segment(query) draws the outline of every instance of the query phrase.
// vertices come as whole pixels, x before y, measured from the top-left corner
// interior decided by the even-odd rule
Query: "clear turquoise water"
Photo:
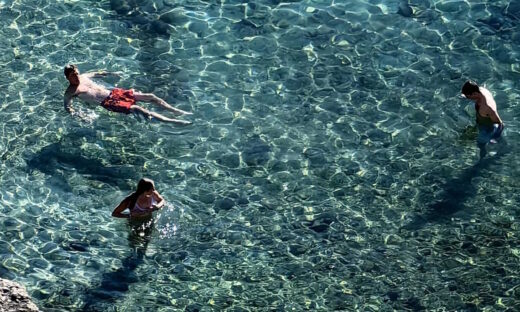
[[[257,1],[246,5],[240,1],[171,1],[1,0],[0,5],[0,157],[0,277],[21,281],[43,311],[276,311],[519,310],[518,271],[520,252],[518,217],[519,157],[520,5],[520,1],[411,1],[414,17],[396,14],[400,1]],[[140,120],[75,103],[92,118],[88,123],[73,119],[64,112],[62,98],[66,83],[61,70],[68,63],[76,63],[81,71],[102,70],[122,72],[122,77],[104,80],[107,86],[131,87],[159,95],[182,109],[193,111],[193,126],[181,127]],[[477,165],[473,105],[457,97],[462,83],[470,77],[493,91],[506,126],[506,141],[490,149],[493,155]],[[147,239],[133,236],[125,220],[111,218],[110,213],[143,175],[153,179],[169,205],[157,214],[153,231]]]

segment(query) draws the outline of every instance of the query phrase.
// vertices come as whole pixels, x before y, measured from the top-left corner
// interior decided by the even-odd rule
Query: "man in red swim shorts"
[[[151,93],[142,93],[131,89],[127,90],[116,88],[111,91],[91,80],[91,78],[98,78],[107,76],[109,73],[104,72],[80,74],[75,65],[67,65],[64,70],[65,76],[70,83],[64,95],[64,102],[65,108],[70,114],[75,115],[76,113],[72,107],[72,98],[77,97],[89,103],[100,105],[106,109],[115,112],[127,114],[132,113],[139,114],[151,119],[154,118],[161,121],[185,125],[191,124],[191,122],[183,120],[170,118],[154,112],[149,111],[141,106],[136,105],[136,101],[145,101],[154,103],[179,115],[191,115],[191,113],[175,108],[162,99]]]

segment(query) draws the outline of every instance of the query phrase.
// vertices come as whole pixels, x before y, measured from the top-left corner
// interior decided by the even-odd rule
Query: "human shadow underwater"
[[[128,239],[130,250],[129,255],[122,260],[121,266],[118,270],[103,273],[100,281],[97,286],[85,290],[83,298],[84,305],[79,311],[102,311],[113,303],[120,299],[124,298],[125,293],[128,291],[131,284],[139,282],[140,278],[135,272],[138,267],[144,262],[146,251],[151,240],[151,236],[153,231],[153,226],[148,226],[144,232],[138,231],[142,224],[138,222],[133,222],[129,219],[128,224],[129,230]]]
[[[30,172],[36,170],[46,174],[47,183],[66,192],[72,192],[73,188],[69,183],[68,177],[75,173],[80,174],[84,179],[105,183],[123,189],[130,188],[129,181],[135,181],[141,174],[140,169],[145,162],[145,158],[140,159],[137,157],[132,158],[132,166],[130,166],[129,161],[119,156],[110,156],[110,165],[104,163],[97,157],[92,157],[81,148],[77,143],[78,138],[91,138],[95,139],[95,131],[87,129],[79,129],[81,130],[71,132],[63,137],[57,142],[45,146],[38,151],[30,154],[25,157],[26,165],[26,170]]]
[[[477,189],[476,184],[472,183],[475,178],[484,177],[488,172],[487,170],[494,166],[500,166],[502,158],[510,153],[510,146],[508,146],[506,138],[500,137],[496,145],[496,151],[490,155],[480,159],[477,163],[464,170],[457,176],[447,181],[441,188],[441,199],[434,202],[428,205],[424,213],[416,215],[407,223],[401,229],[412,231],[418,230],[430,223],[441,222],[449,219],[451,216],[465,208],[464,202],[477,194]],[[479,146],[479,154],[481,150]]]
[[[463,85],[461,89],[461,97],[469,100],[474,101],[475,114],[478,133],[476,140],[477,145],[479,149],[479,162],[463,171],[459,176],[446,182],[442,188],[442,199],[433,203],[428,206],[425,214],[416,216],[407,224],[402,228],[410,230],[416,230],[430,222],[439,221],[448,217],[461,210],[464,206],[466,199],[475,195],[477,191],[472,182],[474,178],[481,176],[484,170],[495,164],[497,164],[501,158],[509,152],[509,148],[505,139],[502,135],[504,128],[504,124],[498,113],[497,105],[491,92],[486,88],[478,85],[474,81],[468,80]],[[495,145],[497,149],[496,155],[488,156],[487,148],[490,144]]]
[[[160,209],[164,206],[165,202],[161,195],[157,192],[153,181],[149,179],[144,178],[139,181],[136,191],[127,196],[114,210],[112,216],[114,217],[127,219],[129,232],[128,239],[130,250],[130,254],[122,260],[122,264],[120,268],[115,271],[103,273],[101,280],[97,287],[91,288],[86,291],[84,297],[84,305],[80,311],[102,311],[104,306],[108,306],[119,299],[123,298],[130,285],[139,281],[139,278],[135,272],[138,267],[144,262],[146,251],[150,242],[154,228],[154,217],[152,213]],[[124,213],[127,209],[129,213]]]

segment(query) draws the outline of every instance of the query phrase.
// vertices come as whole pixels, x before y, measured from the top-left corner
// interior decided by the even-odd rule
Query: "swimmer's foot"
[[[498,143],[495,139],[491,139],[489,142],[490,144],[494,144]]]

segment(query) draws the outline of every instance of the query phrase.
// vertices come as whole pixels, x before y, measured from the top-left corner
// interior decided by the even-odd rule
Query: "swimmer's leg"
[[[479,126],[478,128],[477,145],[479,148],[480,152],[479,152],[481,161],[484,157],[485,157],[487,153],[486,148],[487,143],[491,140],[493,133],[493,128],[488,127],[484,126]]]
[[[480,160],[481,160],[485,157],[487,153],[486,148],[486,144],[484,143],[478,143],[477,146],[479,147],[480,153],[479,151]]]
[[[150,119],[154,118],[160,121],[167,122],[169,122],[181,125],[187,125],[192,124],[192,122],[176,119],[169,118],[154,112],[151,112],[141,107],[136,105],[132,105],[130,108],[130,112],[138,114]]]
[[[138,91],[134,91],[134,96],[137,101],[142,101],[151,102],[156,104],[179,115],[185,114],[187,115],[191,115],[192,113],[184,111],[180,109],[175,108],[170,105],[165,101],[162,99],[151,93],[142,93]]]
[[[495,125],[493,129],[492,139],[491,137],[490,142],[490,143],[495,144],[500,141],[501,141],[501,136],[504,129],[503,123],[499,125]]]

